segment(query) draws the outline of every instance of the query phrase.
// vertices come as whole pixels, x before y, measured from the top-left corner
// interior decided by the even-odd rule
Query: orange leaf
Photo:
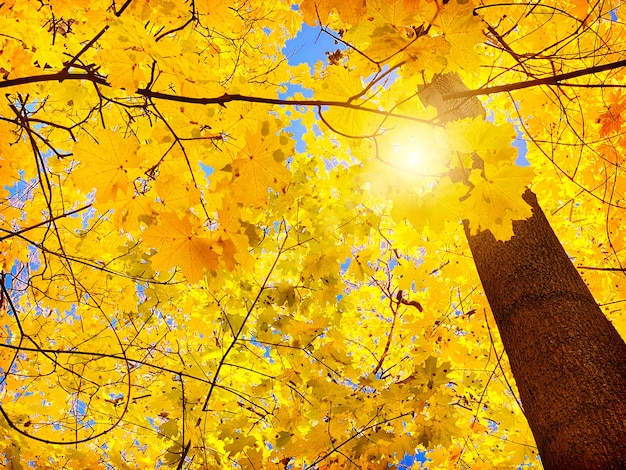
[[[600,132],[600,137],[605,137],[611,134],[619,132],[624,122],[622,114],[626,106],[626,101],[619,96],[610,104],[607,111],[599,115],[596,122],[601,125]]]
[[[366,2],[363,0],[304,0],[300,6],[302,12],[304,17],[304,21],[308,24],[314,26],[319,22],[325,24],[331,11],[335,9],[343,21],[352,24],[357,24],[362,16],[366,14]]]

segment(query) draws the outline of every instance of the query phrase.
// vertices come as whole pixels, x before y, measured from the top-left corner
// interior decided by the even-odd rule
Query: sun
[[[390,161],[398,168],[414,173],[421,173],[427,164],[428,156],[428,152],[426,148],[424,148],[419,140],[415,138],[406,138],[391,145],[391,150]]]
[[[445,143],[444,136],[435,128],[414,125],[390,130],[387,134],[388,151],[387,160],[391,165],[403,171],[420,176],[435,176],[445,170],[445,166],[448,162],[448,153]]]

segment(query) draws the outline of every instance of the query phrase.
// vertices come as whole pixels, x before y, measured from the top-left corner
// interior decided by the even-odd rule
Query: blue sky
[[[326,62],[326,50],[331,52],[339,48],[344,48],[340,45],[337,45],[333,39],[327,34],[323,33],[320,29],[304,25],[303,28],[296,37],[287,42],[283,51],[288,59],[289,64],[294,65],[305,63],[312,65],[319,61]]]

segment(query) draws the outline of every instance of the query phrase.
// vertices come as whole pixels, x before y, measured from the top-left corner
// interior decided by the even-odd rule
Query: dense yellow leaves
[[[450,124],[451,148],[457,151],[461,167],[456,170],[462,174],[468,186],[468,193],[462,198],[471,233],[475,234],[483,230],[490,230],[498,240],[506,240],[513,236],[512,221],[525,219],[531,216],[530,206],[520,198],[533,179],[533,170],[528,167],[518,167],[513,163],[518,153],[510,145],[514,131],[510,124],[494,125],[479,118],[471,120],[467,119]]]
[[[326,69],[311,86],[320,100],[339,101],[339,102],[358,99],[358,103],[368,102],[361,95],[364,89],[364,85],[360,76],[343,67],[336,66]],[[331,108],[323,113],[324,122],[334,131],[350,137],[362,137],[371,135],[380,124],[380,118],[374,116],[370,113],[357,109]]]
[[[133,182],[143,174],[142,167],[143,160],[137,151],[139,146],[137,140],[131,135],[124,137],[121,133],[103,129],[101,133],[81,141],[74,149],[74,158],[79,162],[77,167],[72,172],[72,177],[77,187],[87,193],[96,188],[96,202],[104,204],[119,197],[123,197],[134,190]]]
[[[348,1],[336,0],[304,0],[300,7],[304,17],[304,21],[310,25],[314,25],[317,23],[326,24],[330,13],[334,11],[339,15],[342,21],[352,25],[357,24],[366,12],[366,4],[365,0],[352,0]]]
[[[531,436],[511,387],[512,380],[464,238],[462,221],[467,219],[471,231],[489,230],[500,240],[512,236],[512,222],[531,215],[520,195],[532,184],[576,264],[602,268],[622,266],[624,248],[623,95],[594,87],[592,76],[575,79],[578,87],[539,87],[481,98],[488,116],[442,123],[434,106],[425,107],[416,93],[439,74],[454,72],[470,89],[517,82],[587,67],[621,57],[622,23],[609,21],[610,4],[581,1],[528,3],[416,0],[195,1],[159,0],[58,2],[0,1],[0,316],[0,349],[2,425],[0,460],[4,466],[47,468],[394,468],[407,455],[423,452],[431,467],[539,466]],[[293,65],[286,40],[314,24],[319,36],[333,35],[327,62]],[[586,278],[618,328],[624,330],[622,281],[602,272]],[[519,150],[511,146],[520,130],[535,141],[525,153],[533,168],[515,165]],[[623,71],[598,74],[605,84],[623,84]]]

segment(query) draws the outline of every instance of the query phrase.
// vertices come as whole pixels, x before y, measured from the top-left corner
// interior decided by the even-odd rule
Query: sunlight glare
[[[446,162],[444,157],[445,153],[436,130],[430,128],[426,129],[421,129],[416,126],[410,126],[413,128],[409,128],[394,130],[389,133],[389,161],[394,167],[419,176],[433,176],[437,173],[441,172]]]
[[[428,158],[427,152],[415,138],[411,138],[400,142],[393,143],[392,148],[392,153],[391,158],[394,165],[405,170],[416,173],[420,173],[424,166]]]

